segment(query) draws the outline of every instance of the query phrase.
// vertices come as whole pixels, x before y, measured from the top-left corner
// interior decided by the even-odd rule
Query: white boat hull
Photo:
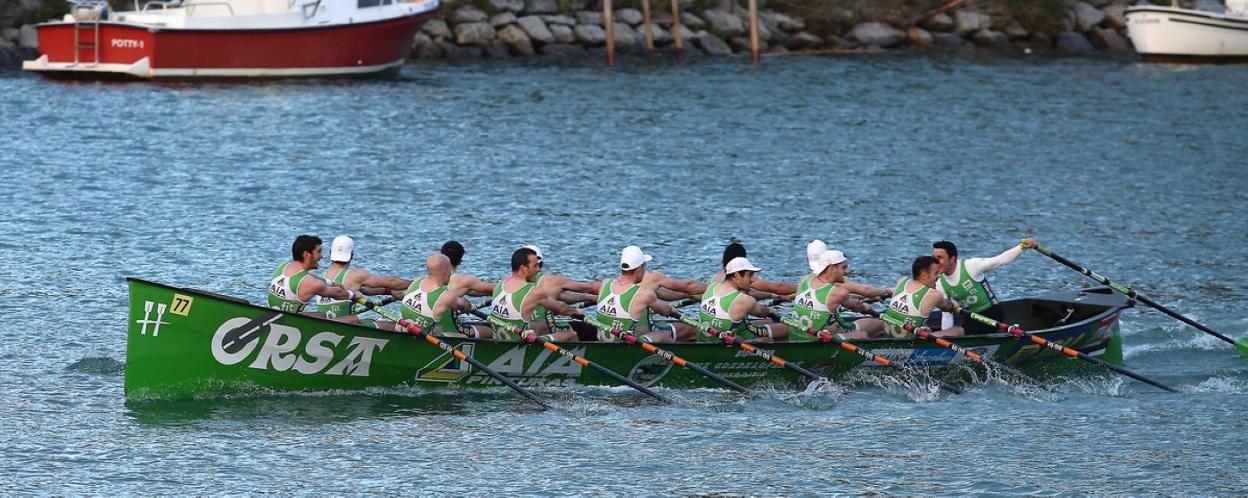
[[[1161,62],[1248,62],[1248,16],[1241,16],[1177,8],[1144,6],[1127,8],[1126,13],[1128,34],[1136,50],[1146,61]]]

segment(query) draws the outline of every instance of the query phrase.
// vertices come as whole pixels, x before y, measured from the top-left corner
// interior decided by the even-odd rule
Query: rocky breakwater
[[[22,61],[38,58],[38,39],[34,24],[43,20],[59,17],[69,10],[64,0],[51,1],[47,0],[0,0],[0,68],[13,68],[20,67]]]

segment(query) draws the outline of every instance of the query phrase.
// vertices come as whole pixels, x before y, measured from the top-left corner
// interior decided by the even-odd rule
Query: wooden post
[[[758,33],[757,0],[749,0],[750,40],[752,64],[757,65],[760,59]]]
[[[615,52],[614,34],[612,12],[612,4],[611,0],[603,0],[603,10],[604,28],[606,40],[607,64],[610,68],[614,66]]]
[[[671,5],[673,20],[672,28],[674,39],[674,47],[679,55],[683,50],[681,28],[681,13],[679,5],[679,0],[671,0]]]
[[[649,0],[642,0],[642,6],[644,29],[646,48],[647,51],[654,51],[653,30],[651,24],[651,16]]]

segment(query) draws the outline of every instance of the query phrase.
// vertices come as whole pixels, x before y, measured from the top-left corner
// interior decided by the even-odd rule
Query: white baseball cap
[[[354,242],[352,238],[348,236],[342,235],[334,238],[331,245],[330,260],[334,262],[340,262],[345,263],[351,261],[354,248]]]
[[[811,265],[812,271],[816,274],[822,273],[828,266],[835,265],[846,261],[847,259],[841,251],[835,250],[827,250],[820,254]]]
[[[532,250],[536,255],[539,262],[544,260],[542,252],[536,245],[525,245],[521,248]]]
[[[821,255],[827,250],[826,244],[821,240],[816,239],[809,243],[806,249],[806,253],[810,269],[817,274],[821,269],[816,269],[816,264],[819,257]]]
[[[736,257],[729,261],[724,270],[726,275],[728,275],[742,271],[750,271],[757,272],[762,270],[759,268],[750,263],[748,259],[744,257]]]
[[[626,270],[631,270],[639,267],[648,262],[653,260],[652,256],[643,253],[640,247],[633,245],[629,245],[622,250],[621,257],[621,269]]]

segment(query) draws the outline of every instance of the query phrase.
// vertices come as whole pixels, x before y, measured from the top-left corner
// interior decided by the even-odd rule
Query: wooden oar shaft
[[[520,386],[510,379],[502,375],[475,359],[465,354],[447,343],[428,333],[424,333],[418,325],[411,321],[394,315],[380,307],[375,303],[360,298],[357,302],[380,314],[384,317],[397,323],[409,333],[422,337],[428,342],[451,354],[459,360],[468,362],[472,366],[483,372],[536,403],[544,408],[550,408],[547,404],[531,392]]]
[[[788,362],[777,356],[771,353],[740,341],[729,333],[718,331],[711,327],[706,326],[697,320],[689,316],[681,315],[679,319],[683,322],[697,327],[703,331],[716,337],[726,344],[738,346],[741,349],[751,353],[779,366],[787,368],[796,372],[805,377],[818,381],[826,381],[825,378],[806,369],[798,365]]]
[[[508,331],[521,337],[525,342],[534,343],[539,343],[545,348],[577,363],[597,371],[619,382],[635,389],[663,403],[671,403],[669,399],[603,366],[571,352],[553,343],[548,337],[540,336],[533,332],[519,327],[515,327],[491,315],[486,319],[494,326]]]
[[[967,311],[959,308],[957,311],[977,321],[996,328],[998,330],[1018,337],[1025,338],[1038,345],[1061,353],[1072,358],[1077,358],[1095,364],[1169,392],[1178,392],[1177,390],[1124,368],[1108,363],[1079,351],[1060,344],[1054,343],[1035,335],[1024,331],[1016,325],[1006,324],[976,313]]]
[[[1041,246],[1037,245],[1036,250],[1042,254],[1078,272],[1131,298],[1139,301],[1167,315],[1228,343],[1235,345],[1236,341],[1229,337],[1174,311],[1144,295],[1140,294],[1131,288],[1113,281]]]

